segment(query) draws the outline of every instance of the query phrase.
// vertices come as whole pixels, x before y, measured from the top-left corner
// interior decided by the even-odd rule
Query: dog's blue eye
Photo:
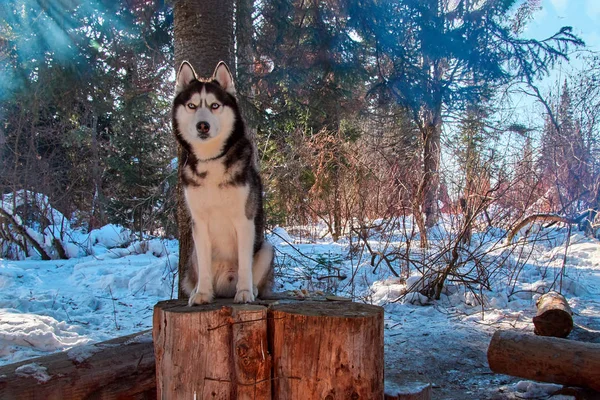
[[[188,103],[187,106],[190,109],[196,109],[197,107],[196,105],[192,103]]]
[[[212,109],[215,110],[219,108],[220,106],[220,104],[216,103],[212,103],[211,106]]]

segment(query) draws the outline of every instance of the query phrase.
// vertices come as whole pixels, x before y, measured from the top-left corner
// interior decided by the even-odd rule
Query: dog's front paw
[[[234,300],[235,303],[244,303],[253,302],[255,298],[254,294],[249,290],[238,290],[236,294]]]
[[[213,293],[204,293],[198,292],[194,289],[190,296],[188,303],[188,306],[190,306],[211,303],[213,300]]]

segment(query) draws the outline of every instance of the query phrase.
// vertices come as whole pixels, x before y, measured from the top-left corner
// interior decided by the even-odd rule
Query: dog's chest
[[[185,194],[187,202],[193,217],[202,219],[229,218],[242,217],[245,213],[245,207],[249,192],[249,185],[241,184],[232,184],[232,176],[237,171],[230,169],[226,169],[222,163],[218,162],[212,162],[208,163],[204,163],[198,166],[194,174],[189,167],[183,172],[193,179],[193,184],[189,185],[185,188]]]

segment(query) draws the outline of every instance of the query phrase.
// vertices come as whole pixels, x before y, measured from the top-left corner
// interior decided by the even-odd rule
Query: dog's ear
[[[229,69],[225,63],[222,61],[218,63],[218,64],[214,72],[213,77],[225,91],[233,95],[236,93],[232,75]]]
[[[177,74],[175,92],[176,95],[185,89],[192,81],[197,79],[195,72],[193,68],[189,62],[183,61],[181,65]]]

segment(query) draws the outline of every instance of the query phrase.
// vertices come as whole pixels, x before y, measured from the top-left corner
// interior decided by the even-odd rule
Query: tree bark
[[[441,151],[440,152],[441,140],[441,121],[437,121],[435,116],[431,121],[427,121],[424,128],[423,141],[424,151],[423,156],[424,164],[423,179],[424,183],[423,204],[423,209],[425,216],[425,227],[430,228],[436,224],[439,217],[438,197],[439,185],[439,167]]]
[[[548,337],[542,337],[510,331],[497,331],[492,338],[487,355],[490,368],[493,372],[515,376],[538,381],[590,388],[600,392],[600,344],[579,342],[563,339]]]
[[[384,393],[383,370],[383,308],[344,301],[297,301],[288,299],[278,303],[271,300],[247,305],[234,305],[230,299],[219,299],[216,303],[189,308],[183,300],[159,302],[155,307],[153,332],[156,358],[156,377],[158,398],[241,399],[382,399]]]
[[[35,400],[124,399],[156,399],[154,351],[149,330],[135,334],[91,345],[81,346],[71,350],[0,367],[0,398],[6,400]],[[37,379],[33,376],[17,371],[18,367],[32,363],[44,368],[43,372],[47,375],[47,380],[41,375]]]
[[[550,336],[564,338],[568,336],[573,327],[572,311],[565,297],[556,292],[549,292],[540,297],[537,302],[537,315],[532,319],[535,327],[534,334],[542,336]]]
[[[51,260],[50,256],[45,250],[40,243],[27,232],[26,228],[17,221],[14,216],[5,211],[4,209],[0,208],[0,217],[5,220],[7,224],[11,224],[13,228],[19,234],[24,238],[37,250],[43,260]]]
[[[174,39],[175,67],[177,71],[182,61],[186,60],[190,62],[199,76],[206,78],[211,77],[214,70],[219,61],[223,61],[227,63],[233,74],[235,70],[234,59],[234,31],[233,27],[234,15],[233,0],[175,0],[174,5]],[[179,233],[179,278],[183,277],[191,254],[193,243],[191,231],[191,222],[183,193],[181,182],[182,167],[187,157],[185,150],[178,146],[178,159],[177,218]],[[178,298],[186,298],[180,284]]]
[[[252,16],[254,9],[254,0],[236,0],[235,9],[235,23],[236,59],[237,60],[236,73],[236,86],[237,98],[243,118],[246,123],[246,132],[248,136],[252,141],[256,142],[256,128],[260,117],[252,102],[255,96],[252,79],[254,72],[254,63],[256,51],[253,41],[254,30]],[[258,151],[258,146],[254,146],[254,160],[259,168],[258,162],[259,158]]]
[[[327,400],[340,399],[382,399],[384,393],[383,368],[383,309],[380,307],[348,302],[304,302],[291,304],[276,304],[271,307],[269,313],[269,339],[274,362],[273,369],[273,399],[323,399]]]
[[[186,301],[166,301],[158,303],[154,309],[153,337],[155,345],[157,394],[159,399],[271,399],[271,360],[268,353],[267,336],[267,308],[259,305],[233,305],[229,299],[210,304],[188,308]]]
[[[61,240],[55,237],[52,241],[53,245],[55,248],[57,252],[60,259],[64,259],[65,260],[69,258],[67,255],[63,245],[62,244]]]
[[[424,101],[419,112],[421,116],[420,127],[422,136],[423,154],[423,211],[425,215],[425,224],[428,229],[432,227],[437,223],[439,216],[438,198],[439,194],[439,169],[441,153],[442,106],[443,102],[442,92],[444,87],[443,78],[446,60],[430,53],[428,49],[435,47],[435,36],[431,32],[444,35],[444,22],[441,13],[442,6],[439,0],[425,0],[421,10],[425,13],[426,29],[422,30],[420,38],[423,55],[422,71],[423,76],[427,76]]]

